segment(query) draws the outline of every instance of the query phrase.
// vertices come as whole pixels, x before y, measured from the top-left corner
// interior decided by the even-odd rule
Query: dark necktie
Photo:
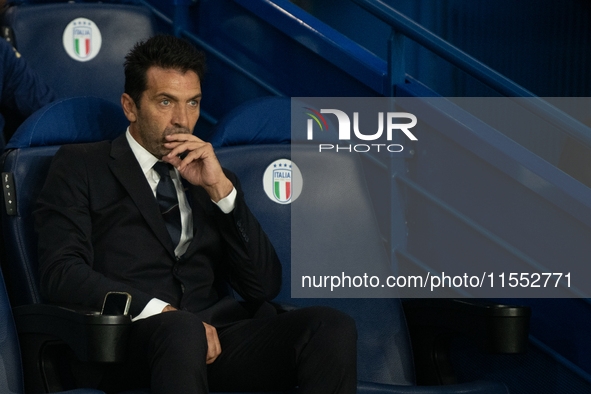
[[[175,186],[169,172],[173,169],[171,164],[163,162],[158,162],[152,167],[160,176],[160,180],[157,186],[156,192],[156,196],[160,210],[163,216],[168,231],[175,246],[178,245],[181,236],[182,228],[178,197]]]

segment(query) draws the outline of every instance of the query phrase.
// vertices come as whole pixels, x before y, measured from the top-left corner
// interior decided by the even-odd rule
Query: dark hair
[[[128,53],[124,64],[125,72],[125,85],[124,90],[134,101],[139,109],[141,99],[143,92],[147,90],[147,79],[146,75],[149,68],[154,66],[164,69],[173,69],[178,70],[184,73],[190,70],[195,72],[202,82],[206,70],[204,54],[194,48],[191,44],[184,40],[173,36],[165,35],[157,35],[145,41],[137,43],[132,50]]]

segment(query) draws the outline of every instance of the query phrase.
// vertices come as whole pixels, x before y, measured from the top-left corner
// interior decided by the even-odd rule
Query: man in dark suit
[[[149,384],[153,393],[207,393],[209,389],[227,391],[281,390],[296,386],[305,393],[353,393],[356,389],[356,326],[350,317],[329,308],[307,308],[278,314],[269,303],[278,293],[281,285],[281,267],[272,245],[245,203],[238,179],[220,166],[212,147],[192,134],[199,113],[204,65],[204,56],[183,40],[168,36],[158,36],[136,46],[125,59],[126,82],[121,104],[130,123],[126,133],[113,141],[62,147],[55,156],[35,214],[39,241],[41,289],[46,298],[53,302],[78,302],[99,309],[106,294],[111,291],[128,292],[132,297],[130,312],[133,318],[128,365],[107,375],[104,388],[122,390],[128,385]],[[228,283],[247,301],[244,305],[224,293],[223,283]]]

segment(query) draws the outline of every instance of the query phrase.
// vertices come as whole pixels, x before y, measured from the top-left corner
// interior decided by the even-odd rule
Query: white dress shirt
[[[181,179],[180,175],[175,167],[171,172],[171,177],[176,188],[181,216],[182,231],[179,243],[175,249],[175,254],[177,258],[183,255],[187,249],[193,238],[193,224],[192,211],[187,199]],[[156,191],[160,176],[152,167],[159,160],[137,142],[130,133],[128,128],[126,132],[126,137],[129,144],[156,198]],[[134,321],[152,316],[161,312],[169,304],[154,297],[145,307],[140,314],[131,320]],[[230,194],[215,204],[226,214],[230,213],[235,207],[236,190],[234,187]]]

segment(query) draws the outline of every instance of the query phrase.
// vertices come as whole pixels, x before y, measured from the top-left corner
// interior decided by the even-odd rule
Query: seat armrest
[[[439,331],[446,331],[471,337],[485,352],[500,354],[515,354],[524,353],[527,349],[531,308],[526,306],[504,305],[484,300],[472,299],[417,299],[402,302],[407,320],[409,326],[426,326],[437,327]]]
[[[126,345],[132,322],[130,316],[116,315],[102,315],[96,311],[80,309],[76,310],[62,306],[42,304],[31,304],[17,307],[13,309],[16,326],[19,334],[38,334],[49,335],[65,342],[74,352],[81,361],[98,362],[123,362],[125,358]]]
[[[421,385],[452,384],[457,382],[449,357],[450,343],[457,335],[471,339],[483,352],[499,354],[517,354],[527,352],[531,309],[525,306],[505,305],[477,299],[414,299],[404,301],[403,306],[411,338],[417,374],[417,382]]]

